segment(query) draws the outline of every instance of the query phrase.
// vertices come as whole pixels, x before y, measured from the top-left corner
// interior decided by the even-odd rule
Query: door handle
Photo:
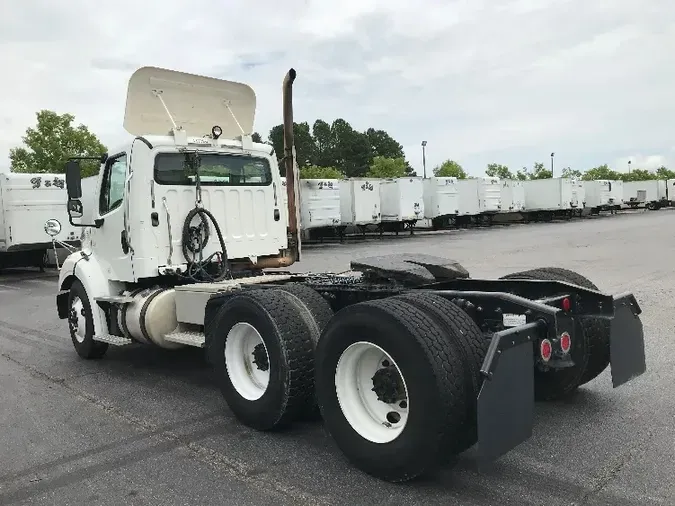
[[[129,245],[127,235],[125,230],[124,229],[121,233],[121,244],[124,254],[128,254],[129,250]]]

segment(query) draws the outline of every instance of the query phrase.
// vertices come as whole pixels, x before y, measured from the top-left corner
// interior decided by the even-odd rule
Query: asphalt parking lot
[[[576,270],[610,293],[633,291],[643,309],[648,373],[613,391],[608,370],[567,401],[537,405],[534,437],[486,469],[478,470],[472,449],[461,456],[454,466],[419,482],[394,485],[371,479],[348,464],[318,423],[300,424],[283,433],[259,434],[242,426],[233,417],[213,384],[200,349],[175,352],[129,347],[110,350],[102,361],[80,361],[72,347],[65,322],[58,320],[55,308],[56,272],[19,271],[0,274],[0,504],[63,505],[245,505],[322,504],[355,505],[411,504],[514,505],[675,505],[675,318],[672,299],[675,289],[675,211],[670,209],[556,223],[519,225],[394,238],[350,244],[326,244],[304,249],[302,262],[295,270],[347,270],[351,258],[389,252],[418,252],[449,257],[461,262],[476,277],[493,277],[536,266],[556,265]]]

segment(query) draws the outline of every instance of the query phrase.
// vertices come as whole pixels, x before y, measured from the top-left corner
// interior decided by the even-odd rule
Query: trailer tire
[[[223,397],[236,417],[244,424],[257,430],[265,431],[283,428],[299,418],[311,403],[314,397],[313,343],[311,333],[300,309],[287,292],[273,289],[251,289],[232,295],[219,309],[212,323],[207,352]]]
[[[556,386],[545,386],[546,382],[535,380],[535,393],[538,400],[553,400],[567,395],[583,384],[587,383],[595,378],[607,368],[610,362],[610,325],[608,321],[598,318],[583,318],[581,322],[583,351],[577,348],[577,355],[572,357],[576,365],[566,370],[558,371],[561,377],[566,377]],[[598,290],[598,287],[585,277],[578,273],[568,269],[556,267],[546,267],[510,274],[500,279],[532,279],[561,281],[566,282],[589,289]]]
[[[328,323],[334,314],[333,310],[326,300],[314,289],[309,286],[299,283],[291,283],[279,286],[279,290],[286,292],[296,298],[301,310],[305,313],[307,323],[310,328],[314,352],[321,334]],[[306,410],[303,417],[308,420],[318,420],[321,416],[316,397],[314,395],[313,400]]]
[[[71,338],[76,351],[80,357],[87,359],[100,359],[105,355],[109,347],[108,343],[99,342],[94,340],[94,325],[93,321],[92,310],[87,292],[79,280],[75,280],[71,286],[68,297],[68,321]],[[80,329],[84,323],[84,330]]]
[[[407,481],[432,471],[450,456],[455,439],[462,429],[462,423],[466,417],[464,366],[461,355],[450,343],[434,321],[411,304],[390,298],[354,304],[339,311],[326,327],[317,347],[316,360],[316,388],[325,427],[348,460],[361,470],[378,478],[393,482]],[[373,380],[379,371],[385,371],[377,380],[380,391],[376,392]]]
[[[416,290],[393,298],[410,303],[435,321],[438,327],[444,331],[451,344],[456,347],[462,357],[464,365],[465,401],[467,406],[466,417],[462,430],[455,440],[452,449],[452,453],[461,453],[477,443],[477,400],[482,384],[482,377],[480,370],[489,346],[489,341],[468,314],[456,304],[441,296]]]

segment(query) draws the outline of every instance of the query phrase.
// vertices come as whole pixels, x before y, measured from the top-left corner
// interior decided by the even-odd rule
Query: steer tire
[[[348,460],[365,473],[390,482],[403,482],[431,472],[451,456],[455,439],[462,430],[462,425],[466,417],[465,376],[462,355],[449,341],[433,319],[405,301],[386,298],[351,305],[339,311],[324,330],[316,350],[316,390],[325,427]],[[378,354],[377,347],[387,353],[401,372],[407,392],[408,415],[400,433],[391,440],[382,435],[384,427],[395,428],[396,421],[389,424],[382,420],[361,416],[359,423],[349,421],[343,409],[362,408],[366,397],[372,394],[365,363],[349,362],[354,374],[348,374],[349,367],[342,368],[347,359],[338,366],[345,350],[353,350],[364,345]],[[370,435],[377,432],[377,436],[364,436],[364,420],[369,422]],[[338,391],[343,392],[344,397],[341,403]],[[358,378],[363,378],[362,383],[356,387]],[[385,361],[379,363],[384,367]]]
[[[208,356],[222,394],[233,413],[244,424],[257,430],[265,431],[283,428],[300,417],[314,398],[313,342],[310,328],[307,324],[302,311],[287,292],[274,289],[250,289],[231,296],[218,311],[209,330]],[[231,352],[237,350],[234,335],[229,332],[240,322],[245,330],[252,325],[262,340],[267,356],[269,380],[262,394],[257,397],[250,395],[245,396],[234,384],[231,375],[241,378],[234,369],[230,370],[225,356],[228,344],[232,347]],[[242,351],[241,357],[249,356]]]
[[[326,300],[314,289],[309,286],[299,283],[290,283],[285,285],[280,285],[278,289],[291,295],[294,301],[302,311],[306,322],[311,332],[313,347],[313,352],[322,332],[334,314],[333,310]],[[309,420],[319,420],[321,415],[315,395],[312,401],[305,411],[303,418]]]
[[[461,433],[457,435],[451,453],[461,453],[477,443],[477,400],[483,380],[480,370],[489,346],[489,341],[483,334],[480,329],[467,313],[455,304],[445,298],[435,294],[416,291],[393,297],[409,303],[416,307],[430,317],[445,334],[452,345],[456,347],[463,360],[465,372],[465,395],[467,408],[465,421]]]
[[[588,317],[581,319],[582,336],[574,336],[571,353],[575,366],[570,368],[543,373],[535,371],[535,396],[537,400],[554,400],[567,396],[573,392],[581,385],[587,383],[595,378],[607,368],[610,362],[610,323],[605,319]],[[597,291],[598,287],[585,277],[571,270],[557,267],[544,267],[510,274],[500,279],[525,279],[561,281]]]
[[[87,292],[79,280],[75,280],[71,286],[68,298],[68,321],[71,338],[75,349],[79,356],[86,359],[100,359],[105,355],[109,347],[108,343],[93,340],[94,334],[94,326],[92,310]],[[78,335],[78,325],[74,322],[73,305],[79,299],[82,304],[82,312],[85,322],[85,331],[84,336]]]

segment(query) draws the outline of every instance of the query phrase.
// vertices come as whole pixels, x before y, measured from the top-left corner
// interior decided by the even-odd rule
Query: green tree
[[[659,179],[657,173],[642,169],[635,169],[628,173],[619,173],[618,176],[624,181],[643,181],[650,180]]]
[[[513,179],[514,175],[510,171],[508,167],[504,165],[493,163],[488,164],[485,172],[487,176],[492,177],[497,177],[501,179]]]
[[[335,150],[336,148],[330,124],[322,120],[318,119],[313,123],[312,132],[315,146],[314,153],[315,154],[313,162],[319,166],[329,166],[335,162],[336,157]]]
[[[69,157],[76,156],[84,156],[99,157],[108,150],[84,124],[73,126],[74,116],[68,113],[60,115],[52,110],[42,110],[36,113],[37,123],[35,128],[29,127],[22,139],[24,146],[10,149],[10,171],[25,173],[64,173],[66,163]],[[82,161],[82,177],[87,177],[98,173],[101,165],[95,161]]]
[[[252,137],[253,142],[258,143],[263,143],[264,141],[262,139],[261,135],[257,132],[253,132]]]
[[[534,164],[532,173],[529,176],[529,178],[534,180],[539,179],[547,179],[552,178],[552,172],[544,167],[544,164],[540,162],[535,162]]]
[[[306,121],[301,123],[294,123],[294,139],[296,151],[297,164],[300,168],[311,164],[314,147],[314,142],[310,132],[310,127]],[[272,145],[279,161],[284,157],[283,125],[279,124],[272,128],[269,134],[269,141]],[[282,163],[279,164],[281,176],[285,176],[285,165]]]
[[[403,146],[396,141],[384,130],[377,130],[369,127],[365,133],[367,137],[374,157],[378,156],[393,159],[404,158]]]
[[[300,167],[300,175],[299,173],[301,179],[342,179],[345,177],[344,173],[333,167],[323,167],[311,165]]]
[[[572,169],[569,167],[567,167],[562,169],[562,177],[567,178],[578,179],[582,177],[582,172],[576,169]]]
[[[395,178],[402,177],[409,175],[407,169],[406,162],[403,157],[389,158],[381,156],[375,156],[371,165],[367,173],[367,177],[382,178]]]
[[[620,174],[610,169],[606,163],[597,167],[587,170],[584,174],[582,178],[584,180],[597,180],[599,179],[616,180],[620,179]]]
[[[666,166],[661,166],[656,170],[656,174],[659,179],[675,179],[675,171],[670,170],[665,167]]]
[[[459,179],[467,179],[467,174],[459,163],[453,160],[447,160],[438,166],[433,169],[433,175],[440,177],[455,177]]]

